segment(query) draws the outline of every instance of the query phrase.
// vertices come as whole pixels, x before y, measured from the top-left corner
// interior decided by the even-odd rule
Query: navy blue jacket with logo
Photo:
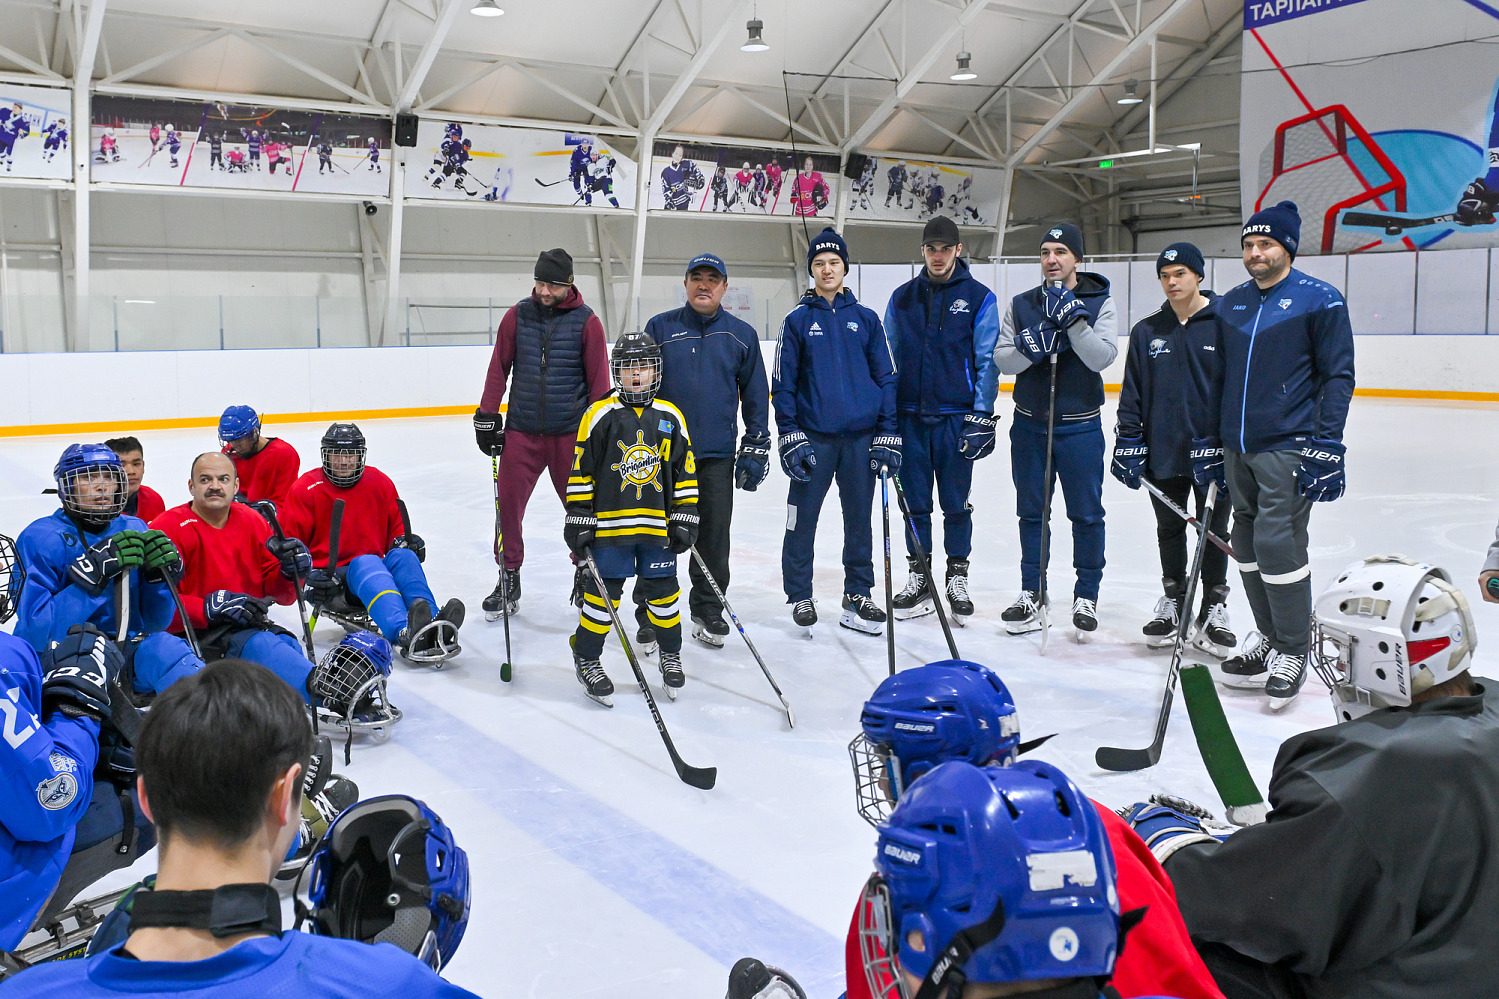
[[[683,413],[692,436],[693,452],[698,459],[735,456],[737,448],[738,412],[742,407],[746,436],[768,437],[769,393],[765,365],[754,327],[721,309],[713,317],[703,317],[686,305],[652,317],[644,331],[662,346],[663,374],[658,396],[675,404]]]
[[[1087,310],[1088,323],[1074,325],[1070,332],[1061,334],[1064,344],[1057,361],[1056,415],[1059,421],[1076,422],[1098,418],[1104,400],[1101,372],[1117,358],[1118,317],[1107,279],[1098,273],[1078,271],[1074,294]],[[1039,286],[1013,297],[1004,317],[994,354],[1000,372],[1017,375],[1013,394],[1017,417],[1046,421],[1050,391],[1050,362],[1035,364],[1014,346],[1016,333],[1044,323],[1043,286]]]
[[[1189,346],[1199,330],[1210,330],[1217,322],[1217,298],[1211,290],[1202,292],[1209,302],[1183,324],[1167,301],[1159,310],[1136,323],[1132,329],[1117,413],[1117,434],[1143,434],[1148,450],[1147,466],[1150,477],[1156,480],[1191,475],[1189,408],[1194,391],[1191,370],[1187,358]]]
[[[798,430],[829,435],[861,435],[877,431],[896,432],[896,372],[878,314],[858,303],[853,293],[843,288],[831,304],[810,289],[783,321],[776,353],[772,383],[772,400],[780,435]]]
[[[1264,292],[1251,280],[1227,292],[1218,302],[1218,323],[1204,326],[1200,337],[1194,329],[1191,352],[1195,397],[1192,413],[1194,436],[1219,438],[1226,449],[1245,454],[1298,449],[1310,437],[1341,441],[1355,382],[1353,336],[1344,296],[1335,288],[1292,267],[1286,277]]]
[[[958,258],[952,276],[942,284],[932,282],[926,269],[894,292],[885,312],[884,328],[897,372],[897,412],[929,417],[978,411],[992,414],[998,387],[998,370],[992,357],[1001,322],[994,293],[971,275],[968,263]]]

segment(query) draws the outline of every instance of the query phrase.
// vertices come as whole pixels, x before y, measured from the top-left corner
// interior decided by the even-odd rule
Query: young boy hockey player
[[[590,406],[578,429],[573,470],[568,483],[564,534],[567,545],[580,559],[591,553],[614,608],[618,607],[625,579],[637,575],[660,651],[659,664],[666,691],[673,700],[684,681],[680,655],[681,635],[676,557],[694,545],[698,531],[696,465],[683,415],[672,403],[656,398],[662,375],[661,347],[646,333],[631,332],[614,344],[610,364],[617,391]],[[582,612],[572,642],[575,670],[589,697],[612,708],[613,684],[599,663],[612,618],[591,571],[584,575]]]

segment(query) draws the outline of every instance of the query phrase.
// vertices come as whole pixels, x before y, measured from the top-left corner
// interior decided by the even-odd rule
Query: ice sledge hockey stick
[[[499,675],[502,682],[510,682],[512,678],[512,658],[509,613],[508,577],[504,568],[504,542],[500,511],[499,456],[492,455],[492,475],[494,488],[495,510],[495,531],[496,545],[500,566],[501,594],[501,605],[505,643],[505,658],[500,667]]]
[[[175,605],[182,624],[185,638],[195,656],[202,660],[203,654],[194,628],[189,619],[175,580],[170,571],[164,568],[162,572],[162,577]]]
[[[118,676],[111,678],[108,689],[110,705],[110,719],[114,726],[130,745],[136,745],[143,722],[142,715],[123,689]],[[128,569],[119,576],[117,585],[118,603],[117,615],[118,623],[116,642],[122,644],[128,641],[128,628],[130,608],[129,575]]]
[[[889,506],[888,469],[882,469],[880,475],[883,533],[884,584],[888,670],[888,675],[893,677],[896,672],[896,654],[894,630],[894,615],[893,611]]]
[[[618,614],[614,601],[610,596],[594,559],[591,548],[585,548],[583,555],[605,607],[609,612],[613,626],[619,638],[636,679],[680,779],[691,786],[701,789],[712,789],[716,782],[716,767],[698,768],[687,765],[681,758],[674,746]]]
[[[303,579],[294,575],[293,580],[300,622],[302,626],[307,655],[312,662],[316,665],[316,655],[303,590]],[[250,503],[251,507],[266,517],[273,529],[278,540],[286,542],[286,536],[279,522],[274,502],[267,499]]]
[[[918,554],[922,570],[933,590],[933,602],[952,658],[958,661],[962,658],[957,649],[951,628],[940,600],[944,594],[937,591],[929,555],[925,551],[916,532],[914,517],[910,511],[898,473],[893,476],[896,488],[897,500],[903,515],[913,548]]]
[[[714,592],[745,641],[765,676],[777,695],[785,709],[790,727],[794,728],[795,722],[790,703],[779,687],[754,644],[747,634],[740,620],[727,601],[726,597],[709,570],[706,562],[694,545],[689,549]]]
[[[1141,482],[1150,493],[1159,501],[1178,516],[1185,520],[1188,525],[1200,531],[1204,530],[1204,525],[1197,519],[1163,493],[1160,489],[1147,479],[1142,477]],[[1237,561],[1233,550],[1230,544],[1208,529],[1207,534],[1208,540],[1229,557]]]
[[[329,552],[326,568],[331,577],[336,572],[339,556],[341,523],[346,502],[342,499],[336,499],[333,504],[330,521],[329,542]],[[309,632],[315,629],[321,606],[315,605],[312,612],[309,625]]]
[[[1175,692],[1181,669],[1181,660],[1188,631],[1185,612],[1180,619],[1154,737],[1150,745],[1142,749],[1100,747],[1095,754],[1095,763],[1103,769],[1118,772],[1138,771],[1155,765],[1160,757],[1168,725]],[[1201,572],[1208,532],[1204,531],[1199,536],[1194,559],[1181,605],[1185,610],[1191,607]],[[1205,507],[1210,523],[1217,502],[1218,490],[1216,481],[1209,486]]]
[[[1208,773],[1225,805],[1228,821],[1243,827],[1265,821],[1267,807],[1246,765],[1222,706],[1209,668],[1201,663],[1181,667],[1180,684],[1197,743]]]

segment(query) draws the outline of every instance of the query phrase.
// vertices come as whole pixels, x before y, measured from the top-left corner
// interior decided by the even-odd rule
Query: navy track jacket
[[[779,434],[784,435],[796,430],[827,435],[861,435],[877,431],[896,432],[896,372],[880,319],[845,287],[830,304],[813,290],[808,290],[782,323],[772,379],[772,397]]]
[[[992,414],[998,387],[998,370],[992,357],[1001,322],[994,293],[971,275],[967,262],[957,259],[952,276],[945,283],[932,283],[925,266],[917,277],[899,287],[892,296],[885,312],[884,328],[897,371],[897,411],[927,417],[978,412]]]
[[[754,327],[721,309],[712,317],[704,317],[686,306],[653,316],[644,329],[662,348],[663,374],[658,396],[675,404],[683,413],[692,437],[693,453],[698,459],[735,456],[737,449],[738,411],[742,410],[746,436],[768,437],[769,391],[763,357]]]
[[[1117,433],[1143,435],[1148,449],[1148,472],[1154,480],[1191,475],[1189,408],[1194,391],[1192,371],[1188,361],[1189,344],[1200,336],[1208,336],[1217,322],[1217,298],[1211,290],[1202,292],[1209,302],[1182,324],[1167,300],[1158,311],[1137,322],[1131,330],[1124,376],[1117,412]]]

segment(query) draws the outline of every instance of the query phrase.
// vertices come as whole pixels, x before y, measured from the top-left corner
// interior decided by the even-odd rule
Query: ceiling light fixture
[[[954,81],[964,81],[976,79],[977,75],[970,69],[971,54],[967,51],[960,51],[955,59],[957,64],[955,72],[949,78]]]
[[[496,0],[476,0],[470,11],[473,15],[485,17],[496,17],[504,14],[504,10],[497,5]]]
[[[1126,82],[1124,95],[1119,98],[1117,103],[1121,105],[1132,105],[1142,103],[1143,99],[1138,96],[1138,82],[1132,79]]]
[[[754,17],[746,23],[747,33],[747,40],[741,47],[741,51],[752,52],[767,51],[770,47],[763,38],[763,23],[758,17]]]

